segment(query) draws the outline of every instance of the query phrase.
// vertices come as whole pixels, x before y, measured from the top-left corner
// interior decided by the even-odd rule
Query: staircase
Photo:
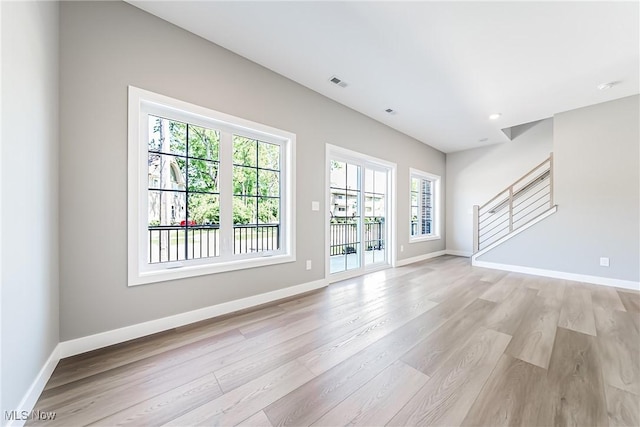
[[[557,207],[553,202],[553,153],[550,156],[482,206],[474,205],[473,259],[492,249],[550,215],[557,211]]]

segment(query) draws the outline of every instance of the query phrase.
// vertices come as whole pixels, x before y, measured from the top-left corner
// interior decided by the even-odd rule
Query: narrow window
[[[440,177],[439,176],[411,169],[410,188],[410,212],[411,216],[410,231],[411,241],[415,241],[436,239],[440,238],[438,215]]]

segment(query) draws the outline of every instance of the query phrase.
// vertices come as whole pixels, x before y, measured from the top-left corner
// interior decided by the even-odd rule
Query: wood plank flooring
[[[445,256],[399,268],[376,272],[294,298],[222,318],[210,320],[61,360],[34,409],[56,412],[55,421],[28,420],[27,425],[76,426],[152,425],[299,426],[379,425],[488,426],[640,426],[640,292],[471,267],[467,258]]]

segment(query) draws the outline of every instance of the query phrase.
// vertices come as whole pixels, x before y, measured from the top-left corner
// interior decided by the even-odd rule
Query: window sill
[[[160,282],[200,276],[267,266],[293,262],[297,261],[294,255],[280,255],[266,256],[247,259],[226,261],[213,264],[195,265],[188,265],[176,268],[169,268],[158,270],[145,272],[135,271],[130,271],[128,282],[128,286],[135,286]]]
[[[409,243],[418,243],[427,241],[440,240],[442,236],[438,235],[425,235],[427,236],[410,237]]]

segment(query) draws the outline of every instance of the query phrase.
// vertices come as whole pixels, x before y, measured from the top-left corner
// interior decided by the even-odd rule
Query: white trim
[[[440,226],[441,220],[440,216],[441,190],[441,176],[426,172],[413,168],[409,168],[409,206],[410,210],[409,215],[411,219],[411,208],[412,179],[417,179],[430,181],[432,184],[432,232],[429,234],[419,234],[415,236],[411,234],[411,220],[409,223],[409,244],[424,242],[424,241],[437,240],[441,239]],[[420,210],[422,204],[422,200],[420,197],[418,201]]]
[[[59,343],[59,357],[63,358],[134,339],[170,329],[257,306],[325,287],[329,283],[324,279],[314,281],[277,290],[195,310],[141,323],[88,336]]]
[[[288,263],[296,261],[295,255],[273,255],[265,254],[259,257],[244,258],[208,264],[184,265],[178,268],[145,272],[140,272],[137,277],[130,278],[129,286],[136,286],[186,278],[229,271],[267,266],[284,263]]]
[[[331,150],[334,146],[329,144],[325,144],[325,165],[324,169],[325,179],[324,190],[323,188],[325,202],[324,205],[325,209],[324,224],[324,254],[325,266],[324,277],[328,279],[331,275],[330,268],[330,249],[329,245],[330,239],[330,225],[331,216],[330,205],[331,199],[330,192],[331,180],[330,176],[331,164]]]
[[[444,252],[446,252],[446,255],[451,255],[463,257],[467,257],[468,258],[472,256],[474,254],[473,253],[469,251],[451,250],[448,249]]]
[[[389,269],[394,267],[388,264],[374,264],[373,266],[367,267],[363,270],[360,268],[352,270],[348,270],[331,274],[327,279],[328,284],[331,284],[353,278],[362,276],[379,271]]]
[[[441,237],[438,233],[437,235],[433,234],[425,234],[427,235],[422,234],[424,235],[419,235],[419,237],[414,237],[410,236],[409,244],[410,243],[416,243],[428,241],[439,240],[441,239]]]
[[[149,335],[166,330],[264,304],[321,288],[328,285],[327,280],[321,279],[315,281],[289,287],[192,311],[121,328],[72,340],[60,342],[53,350],[15,410],[17,414],[32,411],[57,365],[61,359],[108,346]],[[5,426],[9,427],[22,427],[27,420],[18,419],[9,421]],[[0,408],[3,416],[5,408]]]
[[[128,285],[132,286],[276,264],[296,262],[296,224],[295,205],[296,201],[295,172],[296,134],[213,110],[135,87],[129,85],[128,90]],[[165,117],[216,129],[221,132],[220,161],[220,181],[223,187],[220,191],[221,215],[220,257],[150,264],[147,261],[147,219],[148,199],[146,194],[148,187],[147,166],[148,146],[143,141],[148,140],[148,123],[141,118],[150,114],[158,114]],[[229,238],[232,234],[231,205],[231,196],[228,191],[232,177],[230,144],[230,133],[245,136],[280,145],[283,155],[280,167],[281,188],[280,201],[280,249],[266,252],[238,255],[232,254]],[[224,144],[226,134],[228,144]]]
[[[397,216],[397,167],[395,162],[390,170],[391,176],[390,190],[388,196],[388,201],[390,204],[390,213],[392,219],[390,229],[390,237],[388,254],[391,267],[397,267],[397,240],[398,221],[396,220]]]
[[[557,205],[554,206],[537,217],[533,219],[524,225],[496,241],[487,247],[479,251],[472,255],[472,261],[476,261],[478,257],[483,255],[498,246],[529,228],[535,224],[541,221],[551,215],[557,212]]]
[[[640,282],[617,279],[573,273],[542,269],[537,268],[503,264],[485,261],[472,260],[472,265],[478,267],[488,268],[506,271],[528,274],[546,277],[569,280],[573,281],[590,283],[604,286],[615,287],[633,290],[640,290]]]
[[[344,148],[340,146],[329,144],[327,142],[326,146],[327,152],[332,152],[335,154],[348,160],[356,162],[356,163],[364,161],[379,165],[388,168],[393,168],[398,167],[396,163],[385,160],[352,150]]]
[[[60,355],[60,343],[53,350],[29,388],[15,410],[17,414],[30,413],[33,409],[57,365],[61,358]],[[23,426],[28,419],[19,419],[10,421],[5,425],[8,427],[18,427]],[[1,408],[3,420],[4,418],[4,411],[10,409]]]
[[[426,260],[429,259],[441,256],[446,254],[446,250],[442,250],[434,252],[413,257],[400,260],[397,261],[396,266],[399,267]]]

